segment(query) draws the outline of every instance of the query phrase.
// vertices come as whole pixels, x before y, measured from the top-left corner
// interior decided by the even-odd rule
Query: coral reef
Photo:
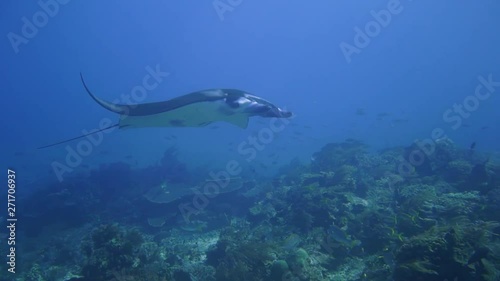
[[[60,185],[49,185],[27,197],[23,213],[30,226],[23,230],[26,252],[22,280],[93,281],[147,280],[152,281],[279,281],[286,280],[309,281],[346,280],[358,281],[455,280],[488,281],[500,279],[500,166],[497,159],[476,151],[460,148],[447,139],[438,140],[431,151],[420,143],[374,152],[360,141],[349,139],[343,142],[328,144],[314,154],[309,165],[295,159],[279,169],[273,178],[245,178],[246,174],[232,179],[228,188],[213,194],[203,190],[204,185],[218,181],[206,179],[206,174],[190,171],[177,157],[177,149],[169,148],[158,165],[146,168],[133,168],[123,163],[112,163],[90,171],[87,177],[71,179]],[[186,203],[197,211],[186,218],[178,207]],[[420,153],[419,165],[409,165],[407,159],[414,156]],[[51,218],[57,214],[60,219],[57,223]]]

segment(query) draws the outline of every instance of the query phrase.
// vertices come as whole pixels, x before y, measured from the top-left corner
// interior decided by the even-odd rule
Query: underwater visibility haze
[[[2,112],[1,164],[4,171],[0,216],[0,280],[47,281],[259,281],[323,281],[500,280],[500,34],[499,1],[439,2],[403,0],[343,1],[250,1],[244,0],[174,1],[101,1],[41,0],[37,1],[4,1],[0,6]]]

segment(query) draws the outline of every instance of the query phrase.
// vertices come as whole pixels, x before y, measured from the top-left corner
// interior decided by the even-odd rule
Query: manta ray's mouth
[[[269,109],[262,114],[260,115],[263,117],[268,117],[283,118],[287,118],[292,117],[293,113],[289,111],[283,110],[279,108],[275,107],[271,107],[273,108],[267,108]]]

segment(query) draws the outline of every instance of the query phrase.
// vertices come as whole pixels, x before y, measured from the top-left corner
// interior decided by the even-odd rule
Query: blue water
[[[474,92],[479,76],[493,75],[493,80],[500,81],[500,41],[496,27],[500,20],[495,15],[500,3],[489,1],[451,6],[444,3],[427,3],[419,1],[401,1],[391,18],[359,53],[352,53],[349,64],[340,47],[341,42],[354,46],[355,26],[363,30],[374,18],[370,11],[387,10],[388,1],[373,1],[364,4],[324,1],[307,4],[301,1],[244,1],[226,10],[210,1],[195,3],[154,1],[138,4],[129,3],[69,1],[58,5],[58,10],[30,39],[23,36],[23,16],[33,22],[33,15],[43,8],[35,2],[2,3],[2,80],[4,109],[1,113],[5,164],[26,166],[32,174],[48,169],[46,160],[64,155],[64,145],[43,151],[34,151],[36,147],[79,135],[83,129],[97,128],[101,118],[116,118],[113,114],[105,111],[87,96],[79,80],[79,71],[84,74],[89,85],[98,96],[112,101],[141,83],[148,65],[171,73],[155,90],[148,93],[143,102],[159,101],[206,88],[229,87],[240,88],[269,100],[296,113],[295,123],[309,127],[298,139],[290,139],[294,128],[287,129],[274,145],[285,147],[288,155],[305,158],[325,143],[352,137],[360,139],[376,148],[407,144],[415,139],[429,138],[433,128],[440,127],[457,143],[467,146],[474,140],[485,150],[498,150],[498,90],[480,104],[459,129],[455,130],[442,117],[444,112]],[[164,135],[178,135],[178,144],[187,157],[222,159],[234,156],[227,152],[227,142],[243,140],[257,124],[252,119],[250,129],[245,131],[224,125],[215,133],[208,129],[178,129],[166,128],[123,131],[107,135],[99,149],[112,152],[105,157],[87,157],[84,161],[90,163],[105,161],[131,154],[145,165],[154,160],[165,147]],[[11,32],[26,38],[27,43],[11,43],[7,35]],[[13,155],[18,150],[29,154],[30,164]],[[382,120],[376,120],[377,113],[390,113]],[[354,114],[361,108],[366,114],[362,116]]]
[[[366,143],[374,150],[410,144],[417,139],[431,138],[433,130],[438,129],[460,147],[468,148],[474,141],[478,150],[496,153],[500,150],[500,97],[500,22],[498,1],[463,1],[459,3],[400,0],[348,1],[225,1],[70,1],[10,1],[0,4],[0,30],[2,109],[0,113],[2,137],[0,141],[2,166],[14,168],[21,172],[28,188],[37,188],[35,182],[57,180],[53,162],[64,163],[69,149],[75,149],[77,141],[40,150],[35,148],[80,135],[82,131],[96,129],[103,119],[116,121],[119,117],[99,106],[87,95],[80,81],[80,71],[94,94],[112,102],[141,84],[150,67],[166,73],[156,87],[141,98],[140,103],[162,101],[195,91],[212,88],[238,88],[263,98],[296,114],[289,124],[256,154],[255,167],[261,176],[270,176],[295,157],[307,163],[312,154],[328,143],[354,138]],[[190,168],[205,167],[221,167],[233,158],[245,164],[245,156],[238,152],[238,145],[267,125],[268,119],[252,117],[248,129],[242,129],[222,122],[203,128],[156,128],[117,130],[104,135],[103,140],[70,172],[63,177],[74,175],[82,166],[97,167],[101,164],[124,161],[135,167],[146,167],[158,162],[167,148],[175,145],[180,159]],[[455,112],[454,105],[465,103],[465,116]],[[344,47],[348,45],[356,52],[346,55]],[[483,85],[486,78],[495,82],[489,88]],[[474,95],[477,88],[482,86],[480,99]]]

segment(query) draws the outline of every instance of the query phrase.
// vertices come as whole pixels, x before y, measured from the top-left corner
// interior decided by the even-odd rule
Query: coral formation
[[[280,169],[275,177],[268,179],[233,178],[228,188],[215,194],[202,190],[206,183],[216,184],[216,180],[206,180],[201,173],[190,171],[177,158],[177,149],[169,148],[157,166],[141,169],[133,168],[122,163],[111,164],[92,170],[84,180],[76,178],[61,185],[49,185],[26,199],[25,222],[34,222],[25,230],[26,248],[34,248],[24,257],[30,261],[23,269],[23,280],[86,281],[137,280],[160,281],[250,281],[254,280],[275,281],[289,280],[306,281],[351,280],[395,281],[418,280],[477,280],[500,280],[500,225],[498,216],[500,201],[500,166],[497,159],[460,148],[447,139],[437,140],[433,153],[425,153],[418,144],[369,153],[367,146],[356,140],[349,139],[344,142],[328,144],[313,155],[310,165],[295,159]],[[419,164],[400,169],[415,150],[423,155]],[[189,205],[194,211],[187,217],[179,206]],[[50,218],[57,213],[63,213],[57,224]],[[55,240],[51,227],[57,229],[59,235]],[[45,199],[46,206],[38,202]]]

